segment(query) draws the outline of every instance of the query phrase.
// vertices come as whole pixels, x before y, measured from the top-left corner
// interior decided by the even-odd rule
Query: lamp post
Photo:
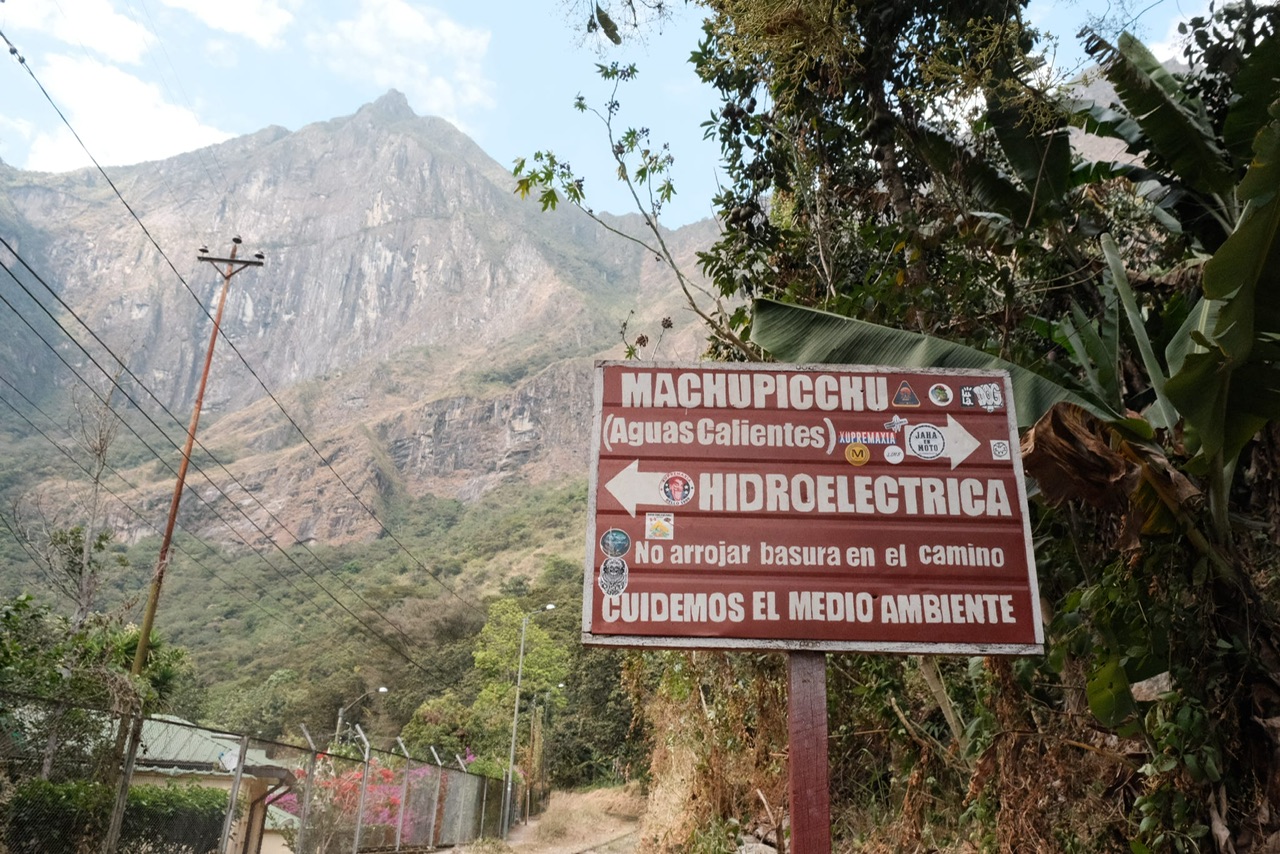
[[[517,734],[519,704],[526,631],[530,619],[538,614],[552,610],[556,607],[554,603],[549,603],[541,608],[526,614],[522,620],[517,675],[516,689],[506,786],[504,794],[502,814],[502,833],[504,840],[509,833],[514,764]]]
[[[365,698],[375,693],[384,694],[389,691],[385,686],[381,686],[376,689],[371,689],[358,697],[346,705],[340,707],[338,714],[334,737],[333,741],[335,745],[339,742],[345,712]]]

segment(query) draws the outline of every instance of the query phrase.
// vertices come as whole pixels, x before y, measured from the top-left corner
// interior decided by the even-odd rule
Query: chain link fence
[[[501,820],[505,782],[413,757],[401,743],[399,753],[373,749],[357,727],[360,744],[325,750],[218,731],[165,715],[145,718],[135,732],[134,721],[104,711],[0,694],[0,854],[354,854],[358,852],[425,851],[505,835]],[[540,794],[528,796],[518,781],[512,788],[512,821],[522,820],[527,803],[540,808]]]

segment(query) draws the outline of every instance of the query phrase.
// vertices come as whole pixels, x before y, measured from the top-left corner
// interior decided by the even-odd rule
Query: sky
[[[604,104],[611,90],[595,75],[597,62],[636,63],[640,74],[620,91],[619,126],[648,127],[653,141],[671,145],[676,198],[663,215],[673,227],[710,216],[717,185],[717,148],[702,138],[701,124],[719,106],[712,91],[701,83],[687,61],[701,34],[698,7],[675,2],[673,18],[640,42],[602,53],[569,18],[568,0],[0,0],[0,31],[17,48],[31,74],[10,55],[0,74],[0,160],[21,169],[60,172],[89,165],[88,157],[58,114],[59,109],[99,163],[106,168],[160,159],[276,125],[291,129],[349,114],[393,88],[403,92],[416,113],[449,119],[503,166],[539,150],[552,149],[586,179],[588,205],[621,214],[631,209],[613,175],[602,124],[571,107],[579,93],[592,105]],[[1026,13],[1034,24],[1059,37],[1056,61],[1067,67],[1080,60],[1074,32],[1101,13],[1120,17],[1159,54],[1172,55],[1177,21],[1204,11],[1200,0],[1153,0],[1127,9],[1123,0],[1033,0]]]

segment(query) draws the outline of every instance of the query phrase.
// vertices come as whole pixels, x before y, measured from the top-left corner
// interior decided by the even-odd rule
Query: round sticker
[[[939,406],[947,406],[951,404],[954,398],[952,391],[949,386],[939,383],[930,387],[928,394],[929,399],[935,404]]]
[[[914,455],[922,459],[929,460],[935,459],[941,456],[945,449],[945,438],[942,432],[937,426],[928,423],[911,426],[907,439],[907,446]]]
[[[631,538],[627,533],[619,529],[611,528],[603,533],[600,538],[600,546],[603,552],[609,557],[620,557],[628,553],[631,543]]]
[[[863,443],[851,443],[845,447],[845,458],[851,465],[858,466],[864,466],[870,459],[870,451],[867,445]]]
[[[604,560],[600,567],[600,573],[597,585],[606,596],[617,596],[624,592],[628,583],[628,565],[623,559],[616,557],[609,557]]]
[[[901,447],[894,445],[892,446],[887,446],[884,451],[884,459],[891,464],[896,465],[902,462],[906,454]]]
[[[692,499],[694,492],[693,480],[685,473],[677,471],[668,474],[664,477],[661,485],[662,497],[666,504],[679,506],[686,504]]]

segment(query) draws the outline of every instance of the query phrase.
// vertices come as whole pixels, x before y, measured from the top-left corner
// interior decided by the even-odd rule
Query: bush
[[[30,780],[16,786],[4,810],[3,840],[11,854],[76,854],[82,840],[100,838],[106,831],[112,803],[112,793],[108,787],[101,784],[79,781],[56,783],[43,780]]]
[[[77,781],[57,783],[41,780],[30,780],[17,785],[0,813],[3,817],[2,839],[11,854],[76,854],[88,842],[100,840],[106,835],[115,790],[106,784]],[[227,791],[193,786],[136,786],[130,790],[119,843],[120,854],[203,854],[217,850],[228,801]]]
[[[123,854],[159,854],[200,854],[217,851],[228,804],[228,791],[196,786],[140,786],[131,788],[123,822],[119,851]]]

